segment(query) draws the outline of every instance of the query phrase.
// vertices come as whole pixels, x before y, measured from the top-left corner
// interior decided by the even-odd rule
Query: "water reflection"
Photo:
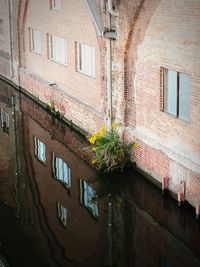
[[[11,266],[86,266],[104,266],[104,254],[104,212],[96,219],[88,209],[91,205],[85,208],[82,202],[82,195],[86,200],[86,194],[80,190],[80,180],[84,179],[91,191],[95,172],[80,156],[85,145],[83,139],[74,132],[60,123],[56,120],[52,120],[51,116],[30,100],[11,89],[1,85],[1,101],[0,108],[15,119],[10,122],[9,135],[1,130],[0,135],[1,144],[0,161],[0,198],[2,203],[1,215],[11,208],[10,213],[11,226],[1,223],[0,238],[2,245],[2,251]],[[29,263],[23,263],[27,255],[16,261],[17,256],[24,247],[20,242],[14,250],[10,242],[10,236],[3,234],[5,228],[20,240],[29,243],[24,252],[30,255]],[[14,92],[19,100],[17,104],[13,115],[13,106],[9,103]],[[1,115],[1,124],[5,120],[5,116]],[[21,232],[21,237],[17,236],[17,229]],[[13,210],[16,219],[12,220]],[[37,265],[35,260],[31,262],[33,258],[37,259]],[[76,152],[80,152],[78,157]]]
[[[199,223],[195,221],[194,210],[183,207],[178,208],[177,202],[168,197],[162,197],[160,190],[151,185],[133,170],[128,170],[122,174],[111,176],[106,176],[100,172],[94,181],[96,173],[86,162],[87,156],[87,145],[81,136],[53,118],[39,106],[26,97],[3,83],[0,83],[0,108],[1,112],[0,143],[0,258],[2,253],[10,266],[41,267],[49,266],[100,267],[106,266],[127,267],[200,267],[200,238]]]
[[[127,170],[124,174],[110,176],[109,179],[99,172],[98,178],[101,181],[99,191],[102,196],[110,194],[110,201],[112,201],[112,244],[113,266],[119,267],[123,266],[132,267],[146,266],[163,267],[195,267],[200,266],[200,235],[199,222],[195,221],[195,210],[185,204],[183,207],[179,207],[175,200],[172,199],[168,196],[162,197],[160,190],[153,186],[140,175],[133,170]]]

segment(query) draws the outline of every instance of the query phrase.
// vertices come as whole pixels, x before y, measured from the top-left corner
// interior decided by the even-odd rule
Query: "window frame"
[[[47,35],[48,43],[48,56],[49,60],[53,61],[53,62],[61,65],[67,67],[68,65],[68,43],[66,39],[66,38],[53,34],[48,33]],[[57,59],[53,56],[53,52],[55,48],[53,46],[53,39],[54,37],[58,38],[63,39],[65,47],[65,63],[62,62]]]
[[[95,219],[98,219],[99,217],[99,205],[97,199],[94,201],[91,200],[93,199],[91,198],[96,195],[96,192],[90,184],[84,180],[80,178],[79,180],[80,188],[80,201],[81,205],[83,205]],[[89,188],[91,188],[92,192],[92,197],[89,194],[85,197],[85,194],[87,190],[87,193]],[[86,198],[88,200],[86,204],[85,199]],[[86,187],[88,188],[85,188]]]
[[[0,40],[3,41],[4,39],[4,19],[0,19],[0,30],[1,28],[0,35]]]
[[[62,6],[62,0],[50,0],[50,9],[56,11],[57,11],[61,10]]]
[[[164,113],[168,114],[185,122],[189,122],[190,120],[190,110],[191,100],[190,102],[191,94],[191,76],[190,74],[174,70],[163,67],[161,67],[161,100],[162,106],[161,104],[161,109]],[[166,108],[165,107],[166,88],[165,79],[165,72],[172,71],[176,72],[176,98],[177,96],[176,103],[176,109],[175,114]],[[180,115],[181,107],[181,100],[180,102],[181,95],[180,97],[181,92],[180,79],[181,75],[183,75],[188,76],[188,77],[190,80],[189,89],[188,91],[190,95],[189,96],[189,101],[188,99],[189,105],[189,111],[188,118],[184,118],[184,117]],[[168,98],[168,95],[167,96]]]
[[[42,32],[39,30],[35,28],[29,28],[29,39],[30,47],[30,51],[33,52],[33,53],[41,56],[42,54]],[[40,35],[41,40],[40,41],[40,48],[35,49],[34,34],[34,30],[35,32],[37,31]]]
[[[61,182],[69,191],[71,188],[71,171],[67,163],[60,157],[58,157],[53,151],[52,156],[52,171],[53,179],[54,177],[57,181]],[[67,178],[68,182],[65,182],[64,172],[64,166],[63,168],[63,180],[62,178],[57,176],[56,163],[56,159],[61,160],[63,164],[66,164],[64,165],[63,166],[67,165],[66,166],[67,170]]]
[[[47,160],[46,155],[46,144],[41,141],[40,139],[35,136],[34,137],[34,147],[35,145],[34,150],[34,154],[38,161],[44,165],[46,165]],[[43,144],[44,150],[44,158],[40,158],[39,147],[38,143],[39,144]]]
[[[59,202],[57,202],[57,215],[60,222],[65,229],[67,225],[68,213],[68,209]]]
[[[96,78],[96,47],[91,45],[79,42],[76,42],[77,60],[77,70],[78,72],[87,76],[91,78]],[[91,67],[91,71],[90,72],[85,68],[87,60],[86,56],[87,55],[83,54],[83,47],[86,51],[87,48],[92,48],[93,52],[91,51],[92,56],[93,58]],[[85,62],[83,64],[83,58],[85,58]]]

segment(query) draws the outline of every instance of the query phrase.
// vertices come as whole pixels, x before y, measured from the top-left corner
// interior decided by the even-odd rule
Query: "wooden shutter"
[[[190,75],[185,74],[181,73],[180,72],[179,79],[179,117],[185,120],[189,120],[190,112],[190,96],[191,80]]]

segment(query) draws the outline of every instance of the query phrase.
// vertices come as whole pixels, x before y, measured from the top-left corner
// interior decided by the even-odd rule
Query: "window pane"
[[[177,73],[176,71],[168,70],[165,69],[164,72],[164,110],[174,115],[177,115]]]
[[[190,86],[191,78],[190,76],[186,74],[180,73],[180,77],[179,84],[180,82],[179,100],[179,117],[186,120],[189,120],[190,112]]]
[[[55,61],[62,64],[66,65],[67,63],[67,41],[63,38],[57,36],[51,35],[50,42],[50,46],[49,48],[51,53],[50,54],[50,58]]]
[[[94,47],[83,44],[80,44],[79,47],[79,56],[78,60],[79,64],[78,68],[81,72],[86,74],[87,75],[94,77],[95,75],[95,49]]]

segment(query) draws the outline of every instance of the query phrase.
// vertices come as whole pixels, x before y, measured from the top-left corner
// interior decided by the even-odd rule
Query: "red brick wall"
[[[127,134],[130,140],[136,138],[140,146],[135,153],[136,163],[149,174],[152,174],[157,180],[162,181],[163,177],[172,177],[169,188],[176,193],[180,192],[180,184],[182,180],[185,184],[186,188],[186,198],[193,206],[200,201],[200,195],[198,195],[200,188],[200,143],[199,139],[200,129],[200,107],[198,104],[200,101],[200,88],[198,83],[200,70],[200,58],[199,47],[200,39],[198,34],[200,22],[200,5],[199,1],[189,1],[185,0],[184,4],[179,1],[146,1],[136,23],[135,28],[130,46],[129,57],[128,59],[132,66],[130,70],[131,81],[128,91],[128,98],[131,104],[129,107],[127,116],[128,120]],[[190,121],[186,122],[169,115],[161,110],[162,102],[161,66],[180,72],[191,74],[191,90]]]

